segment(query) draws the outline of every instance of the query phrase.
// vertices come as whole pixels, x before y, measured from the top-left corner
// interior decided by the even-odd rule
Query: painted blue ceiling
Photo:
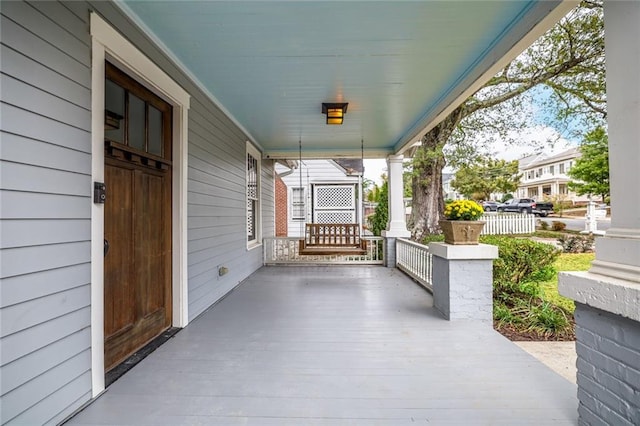
[[[126,0],[123,7],[136,20],[154,34],[269,155],[296,157],[300,138],[305,152],[324,153],[331,157],[359,152],[362,138],[369,157],[397,151],[402,146],[419,138],[419,134],[452,99],[464,90],[558,4],[550,1],[368,1],[362,2],[304,1],[148,1]],[[321,111],[321,102],[349,102],[343,126],[326,126]]]

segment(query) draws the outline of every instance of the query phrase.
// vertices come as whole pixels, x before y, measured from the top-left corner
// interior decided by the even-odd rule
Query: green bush
[[[562,308],[545,301],[531,309],[532,319],[530,326],[529,324],[530,329],[545,335],[556,334],[563,334],[571,324],[569,318],[569,314]]]
[[[422,239],[420,244],[427,245],[431,242],[444,242],[444,235],[442,234],[430,234],[425,236]]]
[[[494,277],[494,282],[508,282],[516,284],[525,281],[534,281],[537,279],[536,274],[540,272],[543,268],[551,267],[561,252],[553,246],[548,244],[535,242],[528,239],[520,239],[511,237],[495,236],[481,236],[481,242],[498,246],[499,254],[499,258],[494,261],[493,271]]]
[[[494,261],[494,277],[493,286],[494,308],[493,314],[495,325],[498,330],[502,328],[543,339],[564,339],[573,337],[572,315],[569,311],[544,300],[544,293],[540,283],[548,280],[557,273],[553,264],[561,253],[554,246],[525,239],[497,236],[481,236],[481,242],[498,246],[499,258]]]
[[[552,224],[552,230],[555,231],[564,231],[566,227],[566,223],[558,221],[553,221]]]
[[[540,223],[540,229],[544,231],[550,230],[549,229],[549,223],[543,220],[541,220]]]
[[[388,182],[384,181],[380,189],[379,194],[379,201],[377,206],[376,206],[374,214],[369,216],[367,219],[369,228],[374,235],[380,236],[383,229],[385,229],[388,221]]]
[[[593,235],[565,235],[558,238],[558,241],[561,246],[564,253],[589,253],[594,251],[595,241]]]

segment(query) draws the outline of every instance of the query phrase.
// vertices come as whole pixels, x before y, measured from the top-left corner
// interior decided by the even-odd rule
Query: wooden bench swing
[[[304,238],[299,241],[299,254],[304,255],[363,255],[367,253],[367,242],[360,235],[360,225],[357,223],[306,223]],[[300,139],[299,144],[299,164],[302,165],[302,142]],[[364,160],[364,141],[361,139],[361,156]],[[300,187],[302,187],[302,173],[300,170]]]
[[[304,255],[363,255],[367,253],[366,240],[362,239],[360,235],[360,226],[356,223],[341,224],[333,223],[306,223],[305,228],[305,238],[299,241],[299,254]]]

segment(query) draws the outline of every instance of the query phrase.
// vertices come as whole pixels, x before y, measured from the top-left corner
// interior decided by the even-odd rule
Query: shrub
[[[564,231],[566,227],[566,225],[564,222],[558,221],[553,221],[552,224],[552,230],[555,231]]]
[[[540,282],[548,280],[556,274],[554,264],[560,253],[554,246],[525,239],[499,236],[481,236],[481,242],[498,246],[499,258],[494,261],[494,276],[493,287],[494,309],[493,314],[495,325],[498,330],[509,330],[509,334],[517,333],[543,339],[561,339],[572,338],[573,334],[572,316],[570,312],[543,299],[544,295]]]
[[[375,236],[380,236],[382,231],[386,228],[388,220],[388,182],[384,181],[380,189],[379,195],[380,199],[375,209],[375,213],[367,218],[369,228]]]
[[[540,227],[541,230],[545,231],[549,230],[549,223],[543,220],[542,219],[539,223]]]
[[[593,235],[564,235],[557,239],[562,248],[563,252],[568,253],[588,253],[594,251],[594,247],[595,241]]]
[[[442,234],[429,234],[425,236],[422,239],[420,244],[427,245],[431,242],[444,242],[444,235]]]
[[[571,327],[571,322],[568,317],[572,316],[562,308],[545,301],[536,306],[532,306],[530,312],[530,319],[529,330],[538,332],[544,336],[555,335],[564,335]]]
[[[551,267],[561,252],[553,246],[548,244],[535,242],[527,239],[519,239],[511,237],[493,236],[481,236],[481,242],[498,246],[499,254],[499,258],[495,260],[493,269],[494,281],[503,282],[509,282],[517,284],[524,281],[534,281],[537,273],[544,268]]]

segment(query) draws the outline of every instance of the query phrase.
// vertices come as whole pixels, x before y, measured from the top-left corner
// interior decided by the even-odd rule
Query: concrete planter
[[[484,221],[463,221],[441,220],[439,223],[445,237],[445,243],[455,245],[475,245],[479,244],[479,237],[485,223]]]

